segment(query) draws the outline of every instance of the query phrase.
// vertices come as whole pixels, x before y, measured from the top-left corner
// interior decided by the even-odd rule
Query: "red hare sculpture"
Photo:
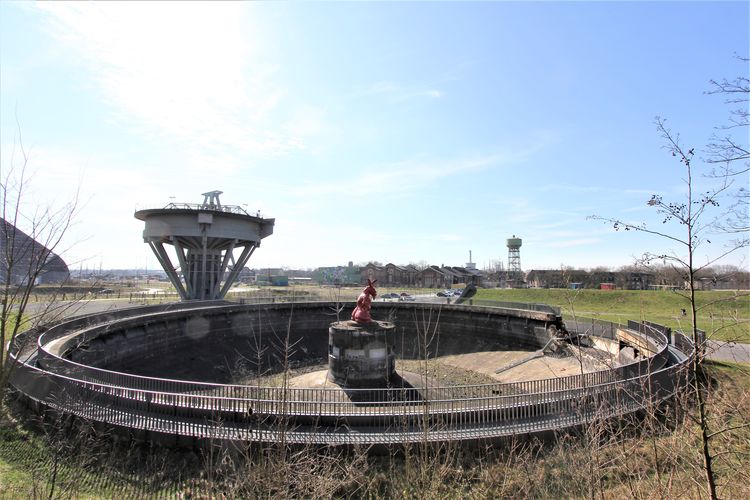
[[[378,280],[372,281],[369,278],[367,286],[362,292],[357,299],[357,307],[352,311],[351,319],[356,322],[362,324],[370,323],[372,319],[370,314],[372,298],[376,297],[377,292],[374,286]]]

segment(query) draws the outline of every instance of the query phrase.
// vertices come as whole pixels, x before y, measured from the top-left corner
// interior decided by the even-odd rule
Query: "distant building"
[[[744,271],[735,271],[733,272],[718,274],[713,274],[710,276],[703,276],[696,279],[695,286],[697,290],[750,290],[750,272]],[[688,287],[687,282],[684,287]]]
[[[452,275],[451,285],[457,285],[462,284],[467,285],[472,282],[477,286],[483,286],[485,278],[485,273],[473,267],[446,266],[442,269]]]
[[[70,276],[69,268],[62,258],[4,219],[0,219],[0,280],[5,283],[10,273],[10,282],[14,285],[28,284],[30,280],[35,284],[60,283],[68,280]]]
[[[270,281],[271,285],[276,286],[288,286],[289,284],[289,280],[288,276],[284,275],[275,275],[270,277]]]
[[[360,267],[360,284],[366,284],[368,279],[373,281],[378,279],[378,285],[383,286],[386,281],[386,272],[384,267],[372,263],[368,263],[365,267]]]
[[[398,266],[392,263],[389,263],[384,266],[385,274],[385,281],[382,285],[409,285],[409,278],[408,273],[406,269],[400,266]]]
[[[570,284],[576,284],[576,288],[605,289],[648,290],[654,282],[654,275],[650,273],[629,271],[605,271],[563,270],[534,270],[527,272],[526,281],[530,287],[539,288],[570,288]]]
[[[245,282],[247,283],[255,281],[256,275],[255,270],[250,269],[247,267],[243,267],[239,272],[236,279],[239,282]],[[234,265],[229,265],[223,279],[226,279],[234,269]]]
[[[639,272],[618,272],[616,282],[618,283],[623,283],[622,287],[631,290],[648,290],[655,281],[655,275],[651,273]]]
[[[417,277],[417,286],[423,288],[446,288],[452,283],[453,275],[444,268],[441,268],[437,266],[428,266],[419,273]]]
[[[378,286],[398,286],[428,288],[449,288],[453,285],[467,284],[473,282],[478,286],[482,286],[487,274],[480,270],[453,266],[428,266],[421,271],[411,264],[402,266],[391,263],[381,266],[371,263],[359,269],[361,285],[369,280],[378,280]]]
[[[310,274],[313,281],[321,285],[355,285],[361,283],[360,268],[355,266],[351,262],[346,266],[320,267],[316,269]]]
[[[403,266],[407,282],[411,286],[416,286],[417,278],[420,271],[412,264],[408,264],[410,265]]]
[[[571,283],[578,283],[582,287],[586,287],[589,280],[588,272],[581,270],[568,270],[555,269],[551,270],[532,270],[527,273],[526,277],[526,281],[529,287],[536,288],[568,288]]]

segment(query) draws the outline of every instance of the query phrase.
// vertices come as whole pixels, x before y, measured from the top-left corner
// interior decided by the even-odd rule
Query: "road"
[[[49,317],[71,317],[79,315],[99,313],[108,311],[140,306],[146,304],[135,301],[131,301],[125,297],[120,299],[103,299],[76,301],[57,301],[54,305],[54,311],[50,311]],[[30,315],[36,315],[41,313],[50,305],[45,302],[32,302],[27,305],[26,313]],[[152,305],[158,303],[150,300],[147,304]]]
[[[710,341],[709,339],[707,349],[707,357],[714,360],[746,363],[750,363],[750,344],[744,344],[732,342],[724,342]]]

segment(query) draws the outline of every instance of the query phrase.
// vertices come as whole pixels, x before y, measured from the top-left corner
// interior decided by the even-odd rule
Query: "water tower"
[[[211,191],[203,194],[203,204],[171,203],[163,208],[138,210],[134,217],[145,222],[143,237],[154,253],[183,300],[206,300],[223,298],[263,238],[273,234],[274,219],[262,218],[259,212],[252,216],[239,206],[221,205],[219,198],[221,191]],[[177,261],[177,267],[172,261],[164,244],[173,246]],[[231,262],[231,271],[225,276]]]
[[[522,274],[520,258],[520,249],[522,245],[522,239],[513,235],[513,237],[506,240],[508,249],[508,281],[521,282],[523,276]]]

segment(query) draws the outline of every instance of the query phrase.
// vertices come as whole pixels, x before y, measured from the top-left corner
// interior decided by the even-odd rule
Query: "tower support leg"
[[[178,293],[183,300],[188,300],[189,297],[181,282],[173,265],[168,255],[161,242],[156,242],[150,241],[149,245],[168,276],[170,280],[175,287]]]
[[[253,244],[245,246],[231,273],[227,278],[222,288],[218,298],[224,298],[229,289],[247,262],[257,246]]]

